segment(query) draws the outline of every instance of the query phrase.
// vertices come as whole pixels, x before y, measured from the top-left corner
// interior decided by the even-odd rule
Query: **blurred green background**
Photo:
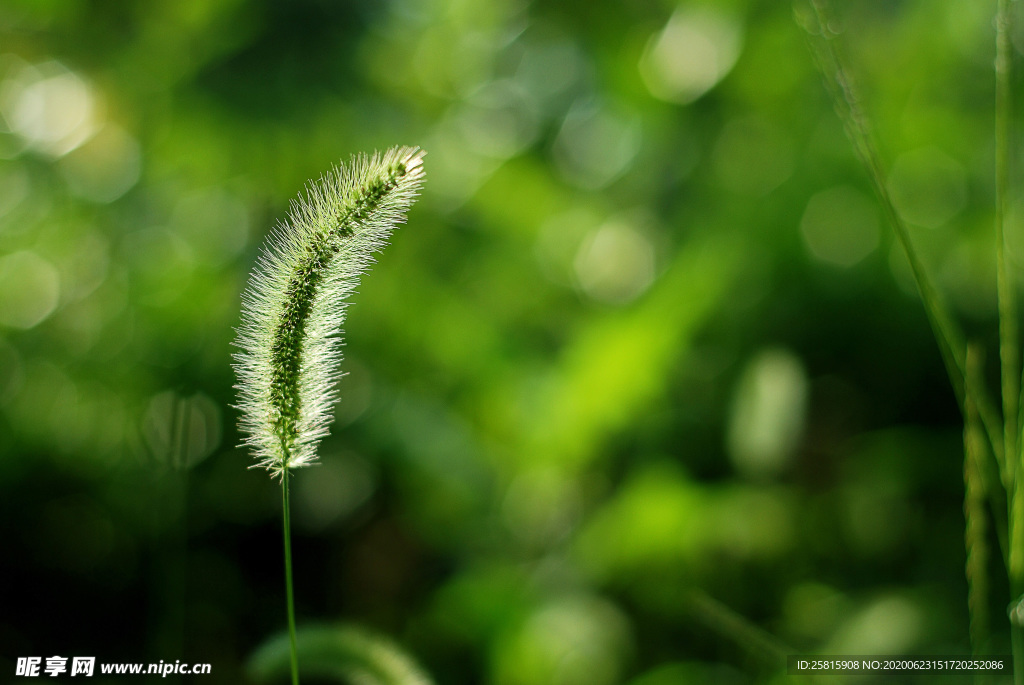
[[[230,354],[243,291],[263,239],[307,181],[357,152],[410,143],[428,150],[426,191],[360,288],[349,311],[341,402],[319,466],[294,478],[295,573],[299,623],[353,621],[395,638],[441,683],[585,685],[762,682],[779,677],[777,653],[967,653],[960,417],[908,270],[837,118],[791,4],[765,0],[671,1],[383,0],[154,0],[142,3],[4,0],[0,8],[0,671],[12,673],[16,656],[93,655],[100,661],[199,661],[214,665],[206,683],[246,683],[245,659],[285,626],[278,487],[239,449]],[[840,9],[843,44],[876,125],[895,200],[940,287],[969,332],[994,348],[992,3],[875,0]],[[1002,640],[1005,591],[993,569],[994,627]],[[1013,265],[1024,257],[1024,234],[1010,225]]]

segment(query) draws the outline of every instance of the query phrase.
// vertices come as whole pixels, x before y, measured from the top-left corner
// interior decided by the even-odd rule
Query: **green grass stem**
[[[812,40],[812,48],[833,97],[833,102],[858,156],[864,164],[887,219],[909,263],[959,405],[964,414],[965,541],[967,552],[968,599],[972,648],[978,654],[988,639],[986,562],[988,555],[985,535],[988,519],[985,500],[1001,514],[1004,494],[1007,517],[994,516],[1013,598],[1010,620],[1015,684],[1024,685],[1024,626],[1019,609],[1024,593],[1024,478],[1019,477],[1024,429],[1024,389],[1013,282],[1008,264],[1005,227],[1010,177],[1011,109],[1011,0],[999,0],[996,21],[996,48],[995,167],[996,205],[995,218],[1002,416],[984,391],[978,349],[967,347],[963,333],[945,305],[927,273],[889,191],[884,170],[870,126],[838,48],[825,0],[809,0],[812,10],[803,23]],[[993,461],[1003,488],[988,487],[986,476]],[[986,457],[986,438],[993,460]]]
[[[863,110],[851,76],[840,55],[835,34],[830,28],[830,14],[822,0],[810,0],[813,16],[804,21],[804,28],[812,38],[812,48],[833,97],[836,110],[858,155],[866,169],[874,190],[880,201],[886,218],[907,259],[959,406],[964,407],[966,351],[965,338],[958,324],[949,312],[928,274],[913,244],[908,227],[897,210],[886,182],[886,176],[869,121]],[[973,399],[1001,472],[1007,471],[1004,444],[1005,422],[999,418],[999,413],[980,385]]]
[[[1008,194],[1010,175],[1010,144],[1012,140],[1012,109],[1011,92],[1012,70],[1012,17],[1010,0],[999,0],[996,17],[995,102],[995,215],[1000,352],[1004,419],[1004,438],[1006,481],[1011,485],[1008,491],[1010,503],[1009,526],[1010,532],[1008,570],[1011,592],[1015,603],[1024,595],[1024,483],[1020,477],[1021,412],[1021,374],[1019,337],[1014,298],[1014,286],[1007,260],[1005,223],[1009,205]],[[1014,663],[1014,683],[1024,685],[1024,629],[1018,620],[1011,620],[1011,641]]]
[[[753,658],[771,669],[785,663],[787,655],[795,653],[796,651],[720,602],[700,590],[692,590],[686,596],[687,609],[693,616],[712,631],[733,641],[742,648]]]
[[[1005,445],[1011,477],[1018,470],[1021,417],[1019,409],[1021,389],[1020,350],[1013,282],[1007,262],[1007,252],[1005,226],[1009,203],[1008,194],[1010,171],[1011,116],[1012,106],[1010,90],[1012,69],[1011,17],[1009,0],[999,0],[996,22],[995,99],[995,216],[997,271],[997,289],[1000,335],[1000,354],[1005,425]]]
[[[283,530],[285,575],[290,653],[291,657],[290,664],[292,685],[299,685],[298,664],[298,653],[296,641],[296,628],[294,604],[290,526],[289,470],[285,467],[282,472],[282,481]]]
[[[967,393],[964,408],[964,463],[963,467],[965,491],[964,498],[965,533],[965,571],[968,587],[969,628],[972,653],[976,658],[986,653],[990,640],[990,623],[988,614],[989,594],[987,572],[988,556],[987,532],[989,523],[986,508],[987,489],[983,470],[985,441],[977,409],[971,399],[971,393]],[[974,345],[969,345],[967,353],[968,384],[976,380],[980,371],[980,350]]]
[[[1020,351],[1013,282],[1007,260],[1005,223],[1008,210],[1008,192],[1010,173],[1010,143],[1012,139],[1012,119],[1011,84],[1012,70],[1011,13],[1009,0],[999,0],[996,19],[995,100],[995,215],[1000,353],[1004,418],[1005,480],[1010,484],[1010,548],[1008,568],[1012,593],[1018,598],[1024,595],[1024,485],[1020,478],[1021,386]],[[1024,641],[1018,634],[1013,640],[1016,682],[1024,683]],[[1022,630],[1014,623],[1014,631]]]

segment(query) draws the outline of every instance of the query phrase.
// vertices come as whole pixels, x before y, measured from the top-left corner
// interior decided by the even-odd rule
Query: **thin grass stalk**
[[[968,352],[960,328],[949,313],[926,272],[888,190],[882,165],[869,125],[850,77],[840,56],[824,0],[809,0],[816,25],[809,22],[803,25],[812,38],[812,48],[832,93],[835,107],[881,201],[885,215],[908,260],[954,391],[965,419],[965,515],[968,521],[964,539],[968,546],[969,606],[971,613],[972,648],[978,649],[987,629],[983,627],[987,588],[984,570],[988,547],[983,548],[986,517],[984,503],[986,497],[996,509],[998,492],[986,490],[984,477],[989,462],[984,457],[986,436],[1007,500],[1007,530],[995,521],[1014,599],[1010,611],[1015,684],[1024,685],[1024,485],[1018,474],[1021,463],[1020,447],[1024,441],[1024,382],[1019,361],[1020,349],[1012,282],[1009,275],[1005,238],[1009,177],[1011,49],[1010,0],[999,0],[997,20],[996,106],[996,179],[997,287],[999,300],[1002,419],[985,392],[979,371],[967,369],[977,365],[976,352]]]
[[[1012,73],[1011,17],[1009,0],[999,0],[996,19],[995,101],[995,215],[997,270],[997,288],[1000,335],[1000,352],[1004,417],[1004,440],[1006,455],[1007,482],[1012,486],[1010,493],[1010,549],[1009,570],[1012,592],[1019,597],[1024,591],[1024,493],[1017,474],[1020,468],[1020,456],[1019,451],[1021,423],[1020,411],[1021,373],[1019,360],[1020,350],[1013,285],[1008,265],[1005,226],[1008,207],[1008,191],[1010,171],[1011,116],[1012,106],[1010,89]]]
[[[965,380],[966,343],[960,327],[950,314],[927,272],[912,242],[908,228],[896,209],[885,180],[886,176],[868,118],[862,108],[852,78],[839,53],[834,32],[829,28],[831,18],[823,0],[810,0],[815,25],[804,22],[804,28],[812,37],[812,49],[831,92],[836,109],[858,156],[864,165],[887,220],[908,261],[959,406],[963,407],[964,396],[967,391]],[[1004,431],[1005,425],[986,393],[981,391],[973,399],[1001,472],[1005,471]]]
[[[907,228],[896,208],[885,181],[886,176],[868,119],[862,108],[852,78],[839,54],[834,35],[830,26],[830,14],[821,0],[810,0],[816,15],[820,49],[816,52],[829,84],[837,96],[834,100],[837,110],[858,155],[867,170],[874,189],[880,200],[887,219],[909,263],[915,283],[920,293],[957,397],[962,403],[965,373],[965,349],[964,338],[958,326],[949,314],[936,289],[928,276],[912,242]]]
[[[1012,60],[1010,0],[999,0],[996,20],[995,101],[995,226],[996,233],[997,287],[1000,339],[1000,358],[1001,364],[1006,453],[1012,457],[1006,462],[1012,478],[1018,467],[1017,446],[1020,442],[1020,412],[1021,374],[1019,358],[1020,350],[1013,282],[1008,265],[1005,226],[1008,209],[1008,191],[1010,172],[1011,117],[1012,109],[1011,92]]]
[[[987,490],[983,467],[984,461],[985,439],[977,409],[968,393],[965,400],[964,449],[964,463],[963,468],[965,492],[964,505],[965,527],[965,572],[968,588],[969,630],[972,654],[977,658],[986,653],[990,642],[989,593],[987,570],[989,556],[987,533],[989,524],[985,501]],[[969,345],[966,362],[969,384],[977,380],[980,373],[980,352],[976,346]],[[980,682],[980,674],[975,681]]]
[[[779,663],[785,663],[787,655],[795,653],[795,650],[701,590],[692,590],[686,596],[686,605],[691,614],[711,630],[732,640],[746,651],[749,655],[769,668],[777,668]]]
[[[692,616],[710,630],[730,640],[745,651],[749,657],[770,671],[785,665],[789,655],[796,654],[798,650],[758,626],[743,616],[701,590],[689,590],[684,595],[685,607]],[[823,678],[812,675],[807,682],[811,684],[829,683],[833,684],[846,683],[846,679],[840,676],[831,676]]]
[[[1011,592],[1016,603],[1024,596],[1024,485],[1020,476],[1021,413],[1021,366],[1019,360],[1020,350],[1014,298],[1014,286],[1008,266],[1005,225],[1008,208],[1008,192],[1010,173],[1010,146],[1012,139],[1012,119],[1011,82],[1012,78],[1011,7],[1009,0],[999,0],[996,14],[995,107],[995,161],[997,288],[1000,336],[1000,350],[1004,419],[1004,441],[1010,512],[1009,518],[1010,540],[1008,570]],[[1014,661],[1014,683],[1024,685],[1024,630],[1019,621],[1011,620],[1011,639]]]
[[[299,685],[298,664],[298,652],[297,648],[292,567],[290,524],[289,469],[285,468],[282,472],[282,499],[284,554],[287,612],[291,659],[290,665],[292,684]]]
[[[179,654],[183,652],[185,627],[187,530],[187,497],[189,450],[187,438],[189,434],[190,410],[187,400],[175,394],[169,414],[168,444],[165,449],[155,453],[162,463],[159,480],[159,505],[156,509],[158,537],[154,540],[159,582],[157,594],[161,599],[160,623],[157,627],[155,642],[161,654]]]

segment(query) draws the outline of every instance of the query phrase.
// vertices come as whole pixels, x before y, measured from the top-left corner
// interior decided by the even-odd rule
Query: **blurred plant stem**
[[[1008,0],[1000,0],[996,19],[995,102],[995,220],[997,271],[997,289],[1000,335],[1000,354],[1004,419],[1004,440],[1010,480],[1018,469],[1021,418],[1019,414],[1020,396],[1020,384],[1019,339],[1013,290],[1014,286],[1007,263],[1007,251],[1005,225],[1008,208],[1008,193],[1011,132],[1011,98],[1010,94],[1012,65],[1011,22]]]
[[[962,398],[964,390],[964,365],[965,347],[963,333],[949,312],[926,271],[911,240],[908,228],[897,210],[886,183],[886,176],[868,119],[862,108],[851,76],[840,56],[830,14],[821,0],[810,0],[814,15],[804,22],[804,27],[813,38],[812,45],[816,57],[832,93],[835,108],[858,155],[869,174],[869,178],[880,201],[887,220],[907,258],[958,400]]]
[[[296,631],[293,588],[290,522],[289,473],[289,468],[285,467],[282,471],[283,538],[284,544],[285,578],[286,586],[287,608],[291,659],[290,663],[292,683],[298,685],[299,681],[296,638]]]
[[[988,555],[988,515],[985,502],[987,487],[984,471],[985,440],[976,407],[971,400],[972,393],[967,393],[964,407],[965,421],[963,437],[964,441],[964,484],[965,548],[966,552],[965,573],[968,586],[968,600],[969,628],[972,652],[975,656],[987,653],[990,641],[990,629],[988,608],[990,600],[987,573]],[[971,385],[979,380],[982,366],[980,348],[973,343],[968,346],[966,359],[967,383]],[[980,682],[982,677],[979,673],[975,682]]]
[[[798,651],[701,590],[691,590],[685,594],[685,604],[690,614],[698,621],[717,634],[731,640],[746,651],[752,659],[762,664],[769,671],[778,669],[780,663],[786,664],[788,656],[799,653]],[[833,676],[826,680],[832,683],[846,682],[841,677]],[[812,675],[809,683],[818,683],[823,681],[817,676]]]
[[[771,667],[777,667],[779,662],[785,662],[787,655],[796,653],[796,650],[790,647],[703,591],[693,590],[686,597],[686,604],[691,614],[699,621],[715,632],[734,641],[748,652],[750,656]]]
[[[1007,477],[1011,507],[1009,525],[1010,533],[1008,571],[1012,597],[1024,597],[1024,483],[1021,474],[1019,446],[1021,442],[1020,394],[1021,388],[1018,333],[1012,280],[1008,269],[1005,224],[1008,207],[1008,191],[1010,172],[1010,144],[1012,140],[1011,101],[1012,57],[1012,17],[1010,0],[999,0],[996,18],[995,101],[995,219],[997,262],[997,289],[1000,333],[1000,351],[1004,420],[1004,443]],[[1019,620],[1011,620],[1011,640],[1014,659],[1014,683],[1024,685],[1024,629]]]
[[[187,563],[187,525],[188,471],[171,468],[158,470],[156,518],[153,545],[154,580],[156,584],[156,597],[160,598],[154,622],[153,654],[155,658],[181,657],[184,647]]]
[[[192,465],[206,455],[196,451],[196,446],[191,439],[193,413],[189,396],[172,391],[166,413],[160,413],[159,438],[151,438],[149,444],[156,481],[153,560],[155,565],[154,579],[157,585],[156,596],[160,598],[154,633],[153,658],[179,657],[183,655],[185,636],[185,620],[187,599],[188,509],[189,472]]]
[[[1024,597],[1024,480],[1021,476],[1022,407],[1020,349],[1012,282],[1008,266],[1005,229],[1010,174],[1012,45],[1010,0],[999,0],[996,17],[995,104],[995,220],[1002,418],[989,400],[982,383],[978,350],[966,348],[962,331],[945,306],[927,274],[911,240],[908,227],[897,210],[886,183],[886,173],[851,77],[838,50],[834,23],[824,0],[810,0],[811,12],[801,18],[821,70],[832,93],[834,105],[881,201],[886,217],[907,258],[964,417],[964,467],[968,601],[972,649],[976,655],[987,641],[987,601],[985,527],[985,499],[994,510],[1003,503],[995,487],[985,487],[983,455],[990,450],[1005,494],[1007,517],[995,519],[1011,591],[1010,623],[1015,685],[1024,685],[1024,624],[1019,617],[1020,598]]]
[[[811,12],[797,18],[811,38],[811,49],[833,97],[833,103],[857,154],[865,168],[889,224],[908,261],[959,406],[963,408],[965,392],[974,392],[973,400],[1006,485],[1010,458],[1005,452],[1004,434],[1006,423],[999,418],[999,413],[982,385],[967,389],[965,381],[966,345],[962,330],[950,313],[928,274],[911,240],[909,229],[897,209],[886,182],[886,176],[868,118],[863,110],[851,75],[840,54],[831,18],[823,0],[810,0]]]

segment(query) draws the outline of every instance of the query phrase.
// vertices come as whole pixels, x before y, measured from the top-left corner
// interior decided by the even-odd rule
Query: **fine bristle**
[[[329,432],[341,357],[341,336],[347,299],[373,261],[373,254],[385,246],[393,229],[403,222],[424,181],[422,149],[401,146],[373,156],[359,155],[308,185],[303,196],[292,202],[287,222],[271,230],[242,299],[242,320],[236,344],[242,351],[234,356],[238,379],[240,427],[259,467],[267,468],[275,477],[287,469],[313,464],[318,443]]]

